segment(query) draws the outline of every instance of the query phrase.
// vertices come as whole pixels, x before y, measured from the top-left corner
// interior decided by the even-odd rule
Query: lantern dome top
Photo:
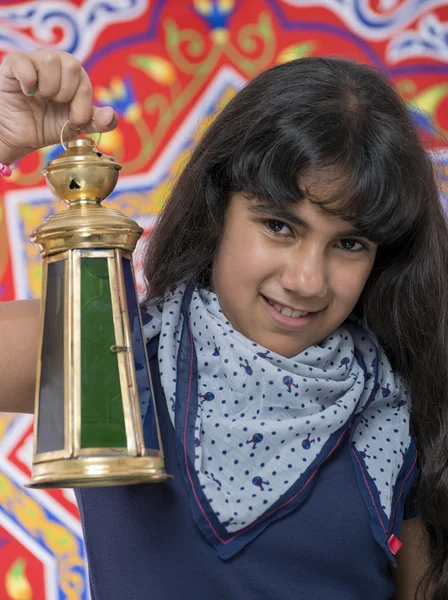
[[[69,205],[82,202],[86,202],[99,204],[112,193],[116,185],[121,166],[111,157],[99,152],[92,139],[88,138],[78,138],[67,143],[66,149],[61,155],[50,161],[42,173],[46,179],[48,185],[57,198]]]
[[[108,197],[115,187],[121,167],[112,157],[102,154],[90,138],[79,138],[63,144],[65,150],[61,155],[52,160],[42,172],[50,189],[58,199],[64,202],[68,208],[49,217],[45,222],[34,229],[31,235],[31,241],[38,247],[41,257],[79,248],[90,249],[118,248],[132,253],[143,230],[135,221],[123,215],[120,211],[102,206],[101,202]]]

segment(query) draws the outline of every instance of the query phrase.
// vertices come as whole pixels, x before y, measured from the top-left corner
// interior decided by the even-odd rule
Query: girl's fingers
[[[70,109],[69,118],[71,129],[80,129],[91,122],[93,114],[93,94],[91,82],[85,70],[80,66],[75,90],[71,84],[70,79],[72,76],[70,68],[66,69],[64,64],[63,73],[63,78],[64,88],[69,98],[64,101],[70,102]]]
[[[118,121],[118,117],[113,108],[109,106],[107,107],[93,107],[93,115],[94,119],[87,125],[82,129],[82,133],[93,133],[100,132],[102,133],[113,130],[117,125]]]
[[[28,95],[35,92],[37,85],[38,74],[37,69],[30,57],[30,55],[20,51],[14,51],[7,55],[4,60],[0,69],[1,73],[5,79],[4,84],[7,92],[19,91],[18,84],[24,94]]]
[[[107,107],[95,107],[94,112],[96,128],[98,131],[103,132],[110,131],[116,127],[118,122],[118,117],[113,108],[109,106]]]
[[[62,69],[61,62],[61,57],[59,53],[50,51],[45,49],[39,49],[30,55],[32,61],[37,72],[37,80],[35,88],[36,97],[51,99],[57,97],[61,88]]]
[[[6,56],[0,68],[1,84],[4,90],[10,92],[17,92],[21,91],[27,96],[33,95],[68,107],[69,119],[68,135],[70,139],[80,133],[90,133],[111,131],[116,127],[118,120],[117,115],[112,107],[94,107],[92,85],[89,77],[79,61],[67,52],[40,49],[32,52],[13,51]]]

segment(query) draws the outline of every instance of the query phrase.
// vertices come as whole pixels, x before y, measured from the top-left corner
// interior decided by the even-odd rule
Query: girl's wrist
[[[33,150],[32,148],[26,149],[14,149],[2,142],[0,138],[0,164],[6,165],[10,167],[19,160],[32,152]]]

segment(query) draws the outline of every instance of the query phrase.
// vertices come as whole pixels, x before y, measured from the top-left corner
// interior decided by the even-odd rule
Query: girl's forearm
[[[40,327],[40,300],[20,300],[0,303],[0,363],[1,367],[0,384],[0,412],[33,413],[39,337]]]

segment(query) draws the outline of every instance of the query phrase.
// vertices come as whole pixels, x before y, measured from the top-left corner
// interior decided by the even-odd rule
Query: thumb
[[[92,131],[104,132],[113,130],[117,126],[118,120],[118,116],[112,107],[108,106],[104,107],[94,107],[93,112],[94,121],[91,124]]]

